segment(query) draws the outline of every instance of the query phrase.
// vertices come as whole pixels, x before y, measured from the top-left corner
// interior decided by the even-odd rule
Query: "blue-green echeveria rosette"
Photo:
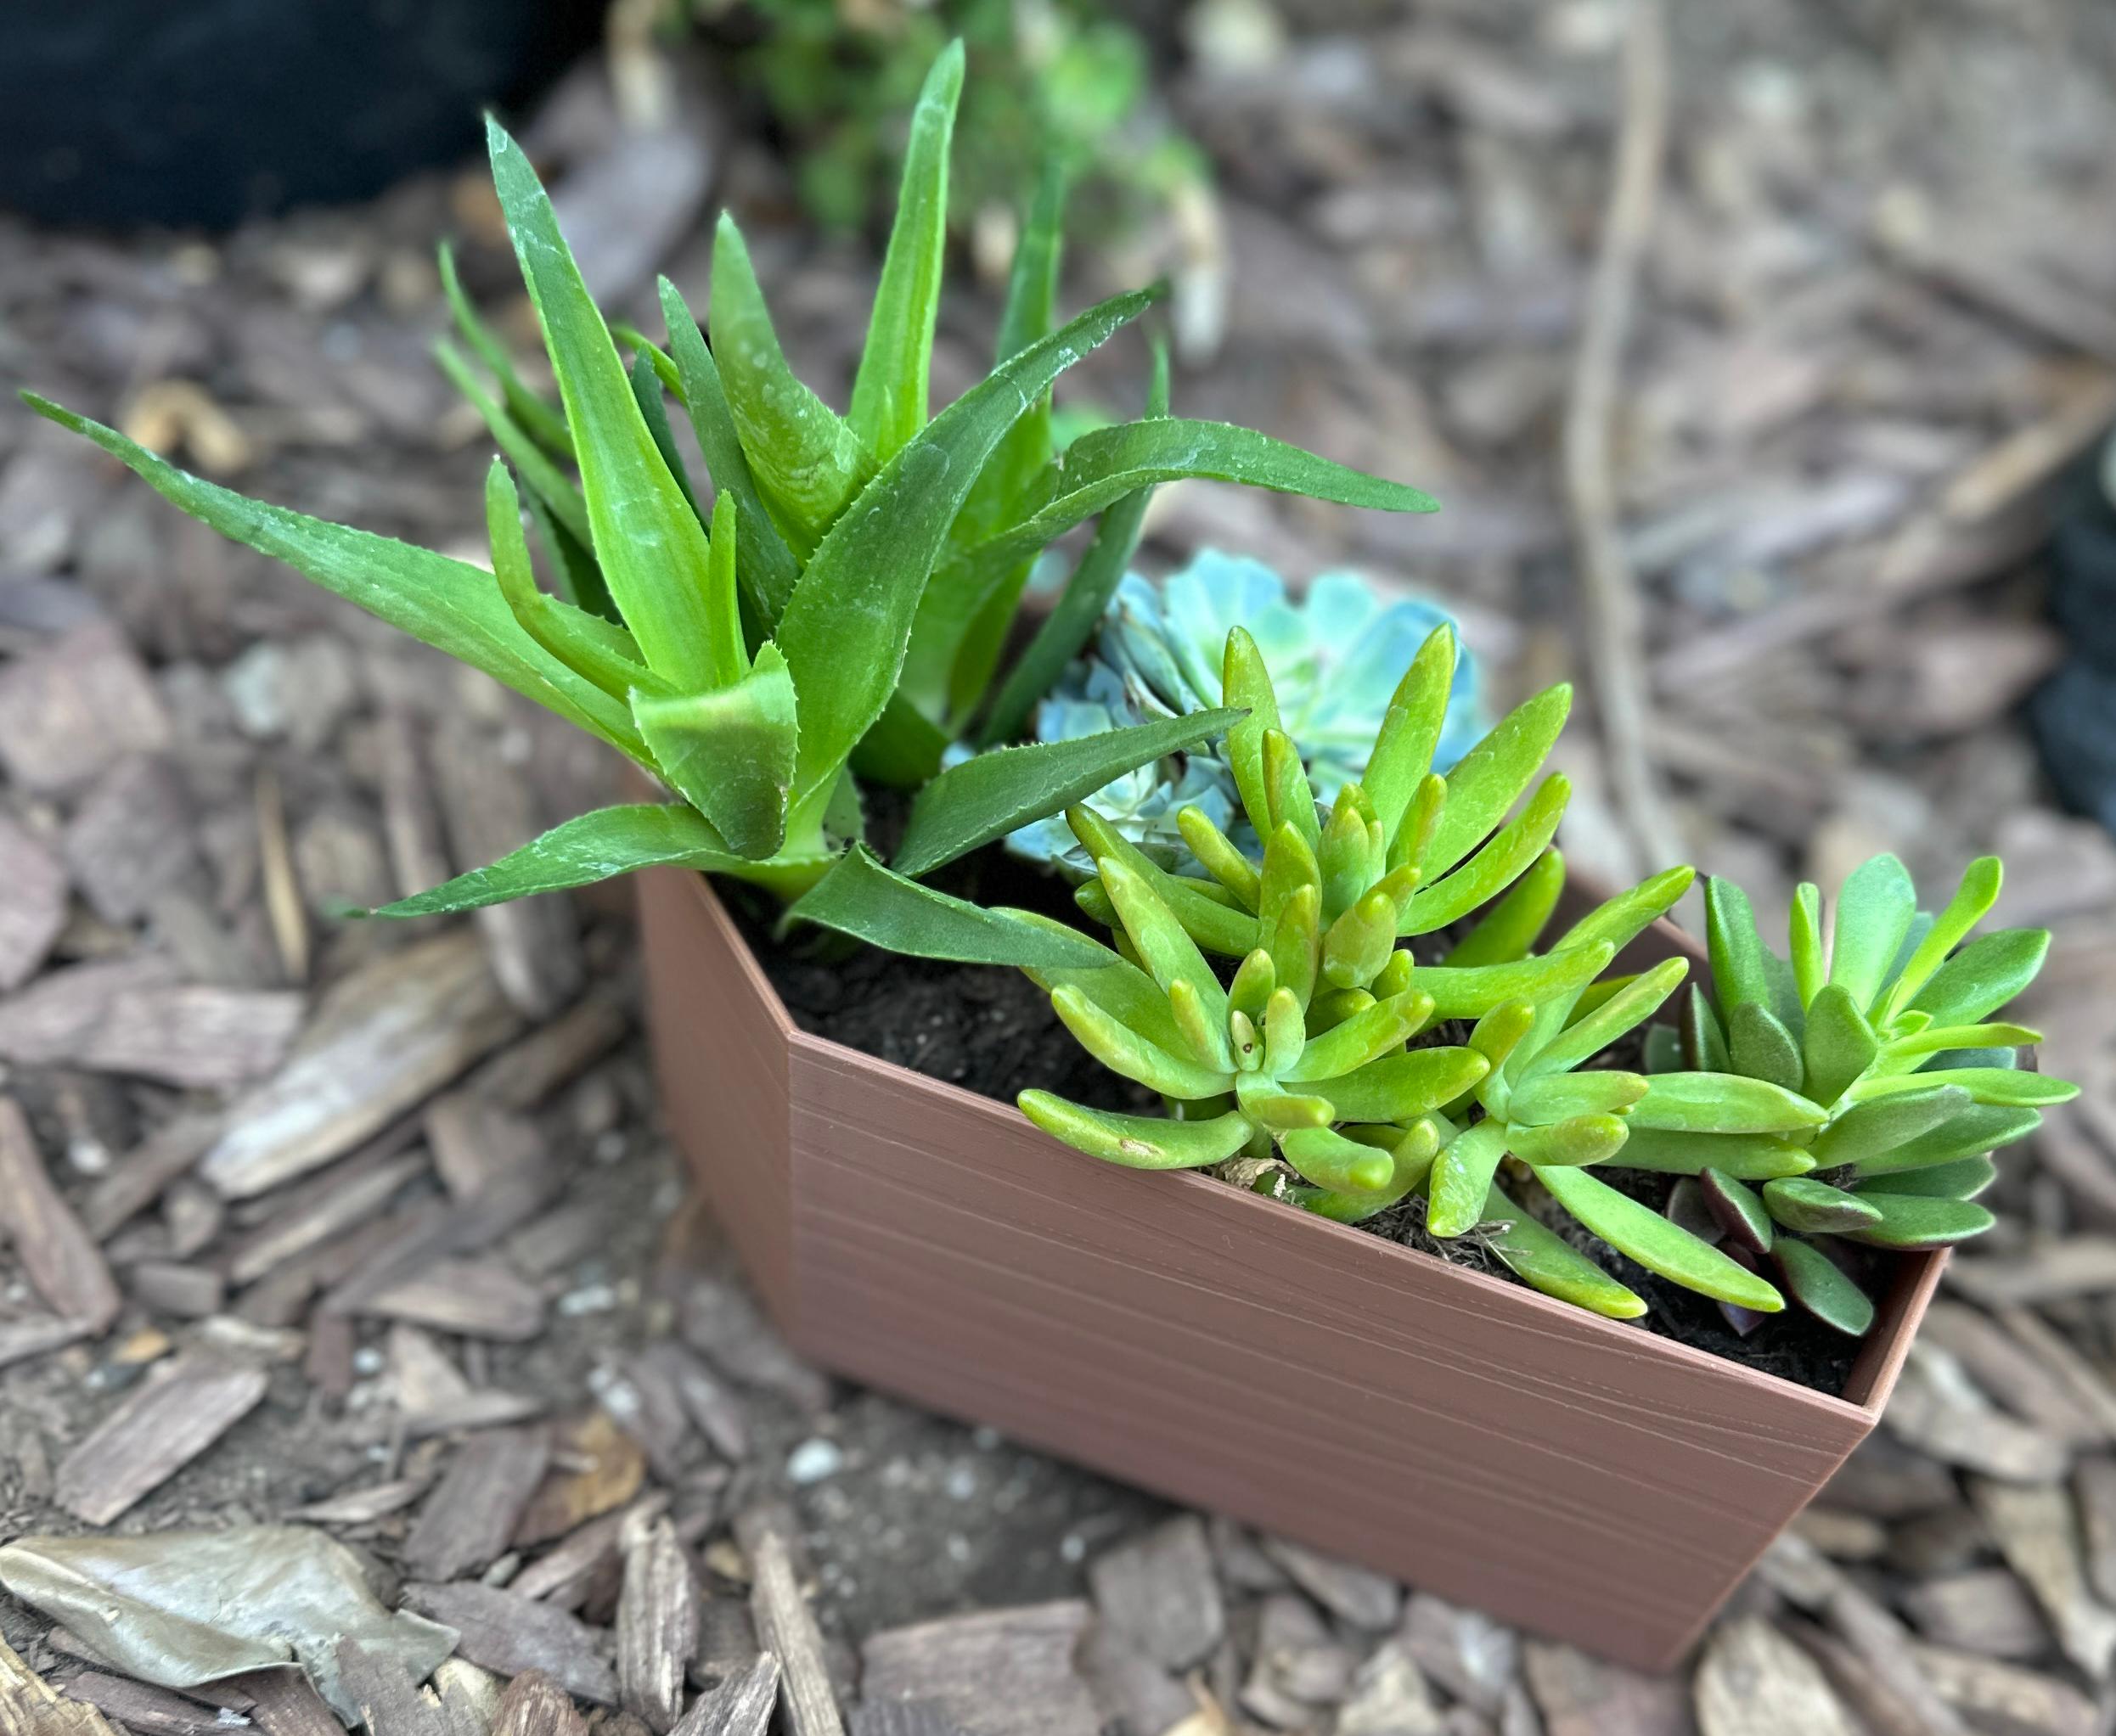
[[[1246,627],[1274,673],[1286,732],[1301,744],[1319,801],[1327,803],[1360,774],[1399,677],[1435,626],[1455,624],[1445,610],[1419,597],[1389,598],[1354,573],[1320,575],[1300,599],[1291,598],[1282,578],[1258,560],[1208,549],[1157,584],[1134,573],[1123,580],[1100,626],[1095,653],[1072,664],[1036,713],[1037,739],[1064,740],[1219,705],[1223,652],[1230,627]],[[1177,839],[1175,815],[1196,803],[1253,857],[1262,851],[1241,817],[1230,768],[1215,755],[1196,752],[1145,767],[1099,791],[1088,803],[1128,839],[1170,866],[1193,867]],[[1482,734],[1474,662],[1460,654],[1433,767],[1447,771]],[[1095,868],[1060,817],[1011,834],[1010,850],[1086,877]]]

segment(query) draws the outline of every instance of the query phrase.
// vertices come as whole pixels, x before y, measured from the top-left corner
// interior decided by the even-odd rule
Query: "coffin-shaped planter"
[[[1874,1424],[1939,1276],[1944,1254],[1905,1257],[1843,1397],[1828,1396],[1192,1173],[1136,1173],[1081,1155],[1032,1127],[1015,1110],[799,1031],[703,878],[666,868],[640,877],[653,1044],[670,1127],[782,1330],[815,1363],[1186,1503],[1227,1514],[1639,1668],[1670,1668],[1753,1562]],[[1665,924],[1635,942],[1627,969],[1695,947]]]

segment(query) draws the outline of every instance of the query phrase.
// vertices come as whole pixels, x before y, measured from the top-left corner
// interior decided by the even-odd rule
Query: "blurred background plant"
[[[1013,224],[1048,154],[1061,156],[1078,180],[1078,228],[1089,238],[1123,232],[1203,193],[1209,184],[1209,162],[1153,94],[1153,48],[1126,10],[1089,0],[662,0],[670,25],[695,29],[726,53],[736,83],[760,99],[793,157],[798,188],[813,216],[830,228],[866,228],[884,213],[905,149],[903,118],[928,64],[951,37],[965,41],[970,68],[957,134],[955,227],[975,236],[980,259],[1003,271]]]

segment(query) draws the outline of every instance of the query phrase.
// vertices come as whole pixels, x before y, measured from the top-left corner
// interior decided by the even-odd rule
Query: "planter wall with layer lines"
[[[1905,1257],[1843,1397],[1829,1396],[1190,1172],[1137,1173],[1082,1155],[1033,1128],[1015,1110],[799,1031],[703,877],[665,868],[640,875],[652,1042],[670,1128],[783,1332],[816,1364],[1188,1504],[1222,1512],[1640,1669],[1670,1668],[1759,1553],[1873,1427],[1938,1280],[1944,1255]],[[1664,924],[1635,944],[1628,969],[1695,946]]]

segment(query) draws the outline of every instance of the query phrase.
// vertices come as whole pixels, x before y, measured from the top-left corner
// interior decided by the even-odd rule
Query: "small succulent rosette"
[[[1361,775],[1398,678],[1435,627],[1456,626],[1450,615],[1422,597],[1388,598],[1356,574],[1340,571],[1319,576],[1301,598],[1291,598],[1283,578],[1259,561],[1207,548],[1183,569],[1157,582],[1128,573],[1100,625],[1096,653],[1073,663],[1035,715],[1037,739],[1052,743],[1219,705],[1224,649],[1230,628],[1244,627],[1274,671],[1286,732],[1301,744],[1318,800],[1326,803]],[[1198,873],[1177,839],[1174,815],[1185,806],[1197,805],[1252,857],[1261,857],[1261,842],[1240,826],[1233,772],[1217,752],[1200,750],[1141,767],[1090,797],[1090,806],[1124,837],[1165,864]],[[1432,759],[1436,770],[1448,770],[1482,734],[1476,671],[1466,653],[1458,655],[1442,734]],[[1057,816],[1010,834],[1008,848],[1079,879],[1095,874],[1094,862]]]

